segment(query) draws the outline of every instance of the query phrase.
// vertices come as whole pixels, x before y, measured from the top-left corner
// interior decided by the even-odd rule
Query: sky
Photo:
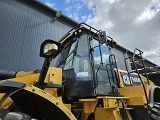
[[[40,0],[40,1],[56,10],[61,10],[63,14],[80,23],[84,22],[96,28],[101,30],[106,31],[107,35],[112,37],[118,44],[132,51],[136,48],[140,49],[144,52],[143,57],[144,57],[149,60],[156,64],[160,65],[160,0]]]

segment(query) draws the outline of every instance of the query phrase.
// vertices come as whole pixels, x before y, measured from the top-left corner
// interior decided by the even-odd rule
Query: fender
[[[11,90],[11,89],[15,88],[15,91],[10,92],[8,92],[12,94],[7,94],[7,91],[6,94],[4,96],[10,95],[7,97],[10,97],[14,102],[14,103],[21,111],[22,112],[31,116],[38,119],[44,119],[42,118],[49,119],[53,119],[64,120],[62,119],[69,120],[76,120],[75,116],[71,113],[71,112],[63,103],[53,96],[43,90],[31,85],[25,85],[25,84],[14,81],[9,80],[5,80],[2,84],[0,81],[0,90],[4,89],[5,91],[6,89],[6,88]],[[11,83],[7,86],[6,87],[6,83]],[[14,109],[11,105],[10,110]],[[3,101],[5,102],[4,99]],[[3,96],[2,98],[4,98]]]

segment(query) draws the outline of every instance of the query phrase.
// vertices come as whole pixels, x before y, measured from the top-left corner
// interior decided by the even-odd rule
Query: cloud
[[[83,4],[85,4],[92,13],[89,14],[86,19],[86,23],[87,23],[94,27],[98,29],[105,30],[109,36],[113,37],[117,42],[120,45],[132,51],[133,51],[135,47],[145,52],[144,56],[149,60],[160,65],[160,57],[159,53],[160,49],[160,18],[160,1],[158,0],[127,0],[82,0]],[[158,62],[155,60],[159,60]]]
[[[69,3],[71,1],[69,0],[65,0],[65,3]]]
[[[81,17],[79,14],[79,11],[82,9],[83,5],[84,4],[81,4],[78,0],[78,2],[74,0],[70,1],[72,0],[66,0],[67,2],[66,3],[70,2],[69,3],[69,7],[68,5],[65,9],[67,13],[68,16],[73,19],[77,21],[79,21]],[[81,18],[85,19],[84,16]]]
[[[154,16],[155,18],[156,14],[160,11],[160,4],[156,5],[153,5],[147,8],[136,20],[138,22],[143,22],[149,20],[151,20]]]
[[[81,15],[81,21],[86,21],[87,17],[87,15],[83,15],[82,17]]]
[[[50,7],[55,8],[55,3],[53,3],[48,1],[44,3],[46,4],[46,5]]]
[[[158,48],[154,48],[149,51],[144,51],[144,52],[143,56],[147,58],[150,58],[152,61],[153,62],[157,64],[159,64],[160,58],[160,47],[156,47]],[[154,58],[154,59],[153,60],[153,58]]]

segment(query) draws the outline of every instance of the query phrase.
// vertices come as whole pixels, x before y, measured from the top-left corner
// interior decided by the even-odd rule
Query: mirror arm
[[[52,58],[48,57],[46,58],[45,58],[42,69],[39,76],[38,82],[35,83],[35,86],[39,88],[44,89],[44,81],[50,65],[50,59]]]

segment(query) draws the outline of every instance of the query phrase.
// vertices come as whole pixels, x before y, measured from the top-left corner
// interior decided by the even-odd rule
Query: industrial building
[[[75,21],[64,15],[57,16],[57,11],[44,4],[37,0],[0,0],[0,56],[0,70],[11,71],[18,71],[22,70],[27,71],[39,69],[41,68],[43,59],[39,57],[39,49],[40,45],[45,39],[49,39],[58,40],[68,31],[75,26],[79,24],[79,23]],[[115,55],[120,60],[124,61],[125,57],[128,56],[132,56],[133,54],[132,52],[121,46],[117,44],[113,50],[112,51]],[[146,65],[148,68],[150,72],[155,72],[159,71],[159,66],[147,60],[144,60]],[[124,64],[126,63],[117,61],[117,63],[122,63],[117,65],[121,69],[125,69]]]

